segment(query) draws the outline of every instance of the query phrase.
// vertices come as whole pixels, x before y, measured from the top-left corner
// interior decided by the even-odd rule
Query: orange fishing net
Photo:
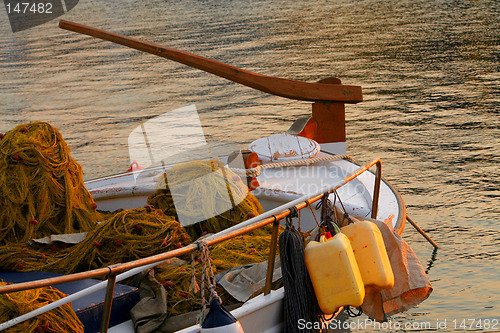
[[[72,308],[70,302],[59,307],[36,317],[23,322],[15,326],[5,330],[5,332],[10,333],[42,332],[53,333],[67,332],[84,333],[83,325],[78,318]],[[51,287],[41,288],[4,294],[0,294],[0,322],[5,322],[11,319],[35,310],[43,306],[67,296],[59,291]],[[7,284],[4,282],[0,282],[0,287]]]
[[[10,242],[19,242],[54,234],[69,233],[92,230],[96,225],[97,221],[93,199],[83,185],[83,173],[80,165],[70,157],[70,150],[57,129],[44,122],[35,122],[27,124],[20,125],[7,132],[0,141],[0,208],[0,244],[6,244]]]
[[[0,269],[23,271],[39,270],[66,274],[83,271],[138,259],[164,252],[189,244],[202,235],[219,231],[262,213],[262,207],[240,178],[218,161],[196,161],[174,167],[169,172],[169,181],[165,176],[160,178],[158,189],[148,200],[149,206],[103,214],[95,211],[95,205],[92,198],[84,186],[81,166],[69,156],[69,149],[58,131],[46,122],[36,122],[18,126],[5,134],[0,143],[0,234]],[[214,246],[211,250],[214,269],[219,272],[241,265],[267,260],[270,237],[270,226]],[[176,267],[161,265],[156,268],[158,280],[162,282],[167,291],[169,314],[174,315],[200,307],[200,293],[192,285],[190,255],[176,260],[182,263]],[[81,231],[88,231],[83,240],[75,245],[62,242],[55,242],[45,245],[29,240],[55,234],[67,234]],[[182,227],[178,221],[179,209],[181,214],[203,213],[208,217],[190,226]],[[174,204],[169,186],[186,186],[188,195],[183,205]],[[195,280],[200,283],[200,263],[195,261],[196,271]],[[226,211],[220,205],[222,200],[229,200],[229,207]],[[230,297],[220,290],[221,296],[229,301]],[[97,224],[98,219],[104,219],[103,223]],[[0,311],[5,311],[0,304]]]

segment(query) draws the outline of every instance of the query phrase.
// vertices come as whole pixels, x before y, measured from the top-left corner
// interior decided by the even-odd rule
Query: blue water
[[[426,268],[434,287],[431,297],[416,308],[393,317],[392,322],[415,324],[409,329],[379,329],[383,331],[418,331],[428,323],[433,331],[463,331],[462,320],[475,319],[473,330],[485,331],[484,320],[500,320],[500,22],[500,1],[376,0],[355,1],[166,1],[155,0],[103,1],[82,1],[64,18],[198,54],[263,74],[313,82],[329,76],[339,77],[343,83],[363,86],[364,102],[346,107],[348,152],[362,163],[380,156],[384,164],[384,174],[400,191],[408,207],[408,213],[441,247],[437,252],[407,224],[404,234]],[[263,136],[285,131],[296,117],[309,115],[310,104],[266,95],[169,61],[58,29],[56,20],[15,35],[11,32],[6,14],[0,11],[0,133],[20,123],[33,120],[49,121],[59,128],[72,150],[72,156],[82,164],[87,179],[124,171],[129,165],[127,135],[144,120],[195,102],[208,139],[231,141],[243,145]],[[355,327],[354,332],[372,331]]]

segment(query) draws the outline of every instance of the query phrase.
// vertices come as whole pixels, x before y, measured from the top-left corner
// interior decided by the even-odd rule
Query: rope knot
[[[294,207],[289,208],[290,213],[288,217],[293,218],[300,216],[298,214],[298,210],[296,206],[292,206]]]
[[[207,288],[210,294],[210,300],[214,299],[218,299],[222,305],[222,301],[216,291],[216,282],[212,267],[210,261],[210,254],[208,248],[208,243],[204,240],[199,240],[194,243],[197,245],[197,248],[201,255],[202,264],[201,281],[201,298],[202,304],[201,309],[201,313],[198,319],[200,323],[204,320],[206,306],[205,293],[205,282],[208,284]],[[194,257],[192,257],[192,262],[194,263]],[[194,269],[194,264],[193,265],[193,271]]]
[[[206,241],[204,240],[198,240],[193,243],[196,244],[197,248],[197,250],[201,253],[203,253],[204,249],[209,247]]]

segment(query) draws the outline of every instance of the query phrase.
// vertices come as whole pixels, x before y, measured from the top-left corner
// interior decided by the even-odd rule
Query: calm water
[[[362,163],[381,156],[384,164],[384,174],[402,193],[410,214],[441,247],[437,252],[408,225],[404,234],[427,269],[435,290],[428,300],[410,311],[393,317],[393,321],[425,326],[429,322],[436,331],[436,320],[447,320],[446,328],[437,331],[457,331],[463,319],[500,319],[500,22],[500,1],[377,0],[355,1],[176,1],[154,0],[82,1],[64,18],[188,51],[260,73],[306,81],[315,81],[328,76],[340,77],[344,83],[363,86],[365,102],[347,106],[348,151]],[[268,96],[178,64],[58,29],[56,20],[25,32],[12,33],[5,13],[0,10],[0,133],[20,123],[33,120],[49,121],[59,128],[72,149],[72,155],[83,165],[86,180],[128,169],[127,136],[141,122],[170,110],[193,103],[198,106],[208,139],[232,141],[242,145],[261,137],[286,130],[295,118],[309,114],[309,104]]]

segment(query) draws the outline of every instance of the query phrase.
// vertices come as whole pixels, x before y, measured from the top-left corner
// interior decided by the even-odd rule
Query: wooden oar
[[[439,246],[422,230],[407,214],[406,217],[407,220],[423,237],[437,249]]]
[[[133,38],[110,32],[71,22],[62,19],[59,26],[64,29],[84,34],[119,44],[162,57],[196,68],[267,93],[296,100],[317,101],[356,103],[362,101],[362,90],[360,86],[353,86],[337,84],[317,83],[313,83],[303,82],[263,75],[255,73],[193,54],[162,46],[157,44],[141,41]]]

